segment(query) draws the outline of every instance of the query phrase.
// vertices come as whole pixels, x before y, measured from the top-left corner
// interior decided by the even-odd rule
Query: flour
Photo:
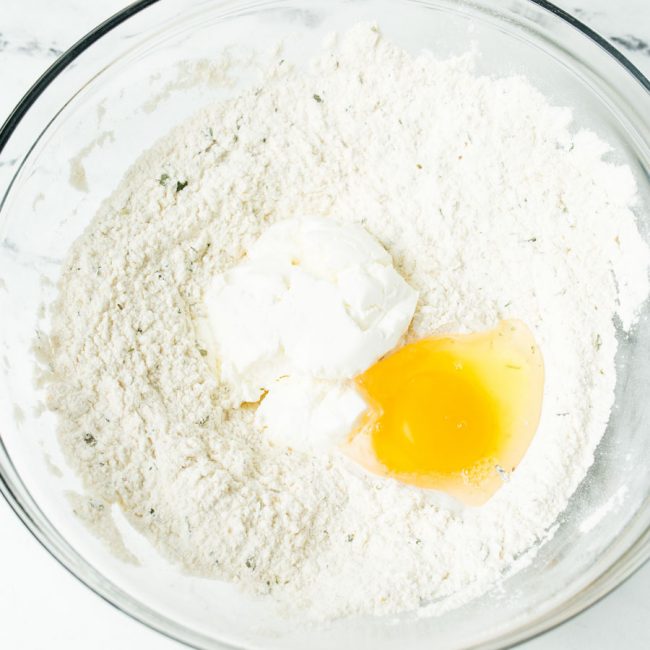
[[[571,111],[552,106],[521,77],[495,79],[475,75],[471,56],[439,61],[426,52],[415,58],[385,40],[376,29],[363,26],[332,40],[307,73],[275,59],[258,86],[235,99],[207,108],[142,155],[73,247],[60,280],[60,293],[52,313],[49,404],[58,414],[61,445],[94,503],[118,503],[131,523],[171,561],[195,574],[232,581],[311,617],[393,613],[436,601],[423,611],[434,614],[485,592],[511,569],[531,561],[537,544],[552,534],[554,524],[586,472],[607,423],[614,396],[615,317],[628,329],[648,291],[648,252],[634,221],[635,183],[629,169],[602,161],[608,147],[591,133],[570,130]],[[235,264],[270,223],[303,214],[362,224],[389,251],[399,272],[421,294],[409,337],[488,328],[502,318],[522,318],[533,331],[546,360],[546,389],[539,431],[521,465],[488,504],[475,510],[450,507],[432,493],[365,474],[340,455],[310,456],[271,446],[253,428],[253,408],[227,409],[228,396],[196,331],[205,288],[214,276]]]

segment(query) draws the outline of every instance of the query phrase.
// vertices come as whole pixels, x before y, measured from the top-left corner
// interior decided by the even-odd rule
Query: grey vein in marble
[[[0,53],[5,52],[10,52],[28,55],[44,55],[50,58],[57,58],[62,54],[64,50],[58,47],[53,42],[49,45],[45,45],[33,39],[26,42],[18,43],[8,39],[4,34],[0,32]]]
[[[630,35],[624,36],[611,36],[610,39],[612,41],[617,45],[632,52],[642,53],[650,57],[650,44],[638,37]]]

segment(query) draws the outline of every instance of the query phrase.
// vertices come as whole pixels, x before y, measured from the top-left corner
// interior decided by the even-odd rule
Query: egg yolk
[[[490,331],[427,338],[405,346],[376,363],[355,379],[369,406],[360,424],[344,445],[345,452],[370,471],[421,487],[444,491],[469,505],[481,505],[493,495],[519,464],[537,429],[541,411],[544,376],[542,356],[532,334],[522,321],[506,320]]]

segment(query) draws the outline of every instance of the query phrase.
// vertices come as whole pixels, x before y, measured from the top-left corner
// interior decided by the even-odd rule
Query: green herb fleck
[[[602,344],[602,339],[600,334],[597,334],[594,341],[594,346],[596,350],[599,350],[601,348]]]
[[[423,169],[423,166],[419,163],[417,163],[416,166],[419,169]]]
[[[252,570],[254,570],[256,566],[255,558],[252,555],[251,557],[247,558],[245,562],[246,567]]]
[[[177,193],[181,191],[188,185],[188,181],[177,181],[176,187],[176,191]]]
[[[119,310],[123,310],[124,307],[123,306],[121,303],[117,303],[117,306]]]
[[[199,352],[201,356],[206,357],[208,354],[207,350],[203,349],[204,348],[199,348]]]
[[[355,536],[353,533],[351,533],[347,535],[347,542],[352,542],[354,540]]]
[[[84,442],[90,446],[94,446],[96,445],[96,441],[95,437],[91,434],[90,433],[86,433],[83,437]]]
[[[535,237],[533,237],[526,240],[526,241],[530,243],[533,243],[537,241],[537,238]]]
[[[519,370],[521,370],[521,366],[513,364],[505,364],[506,367],[510,369]]]
[[[167,173],[163,173],[158,180],[159,184],[163,186],[165,186],[170,177]]]
[[[322,103],[323,101],[320,95],[314,93],[313,98],[317,103]]]

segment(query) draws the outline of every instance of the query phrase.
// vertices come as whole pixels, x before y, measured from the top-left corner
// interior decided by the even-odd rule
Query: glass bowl
[[[65,492],[79,489],[79,482],[66,468],[57,445],[53,415],[42,409],[43,392],[34,385],[33,338],[49,326],[42,305],[50,302],[65,252],[140,152],[199,107],[237,91],[253,78],[243,66],[231,86],[224,87],[203,71],[202,62],[227,47],[264,50],[285,34],[292,34],[287,55],[300,62],[316,51],[324,34],[362,20],[376,20],[389,37],[413,52],[426,47],[443,56],[466,51],[474,42],[481,52],[480,69],[491,74],[524,73],[556,104],[573,106],[577,123],[594,129],[613,146],[612,158],[628,163],[638,179],[642,202],[638,210],[639,230],[648,238],[650,195],[650,83],[621,54],[576,20],[546,2],[525,0],[266,0],[212,1],[144,0],[129,7],[95,29],[60,58],[21,101],[0,132],[2,157],[20,160],[19,169],[3,191],[0,218],[0,489],[20,518],[50,553],[90,588],[129,615],[166,634],[198,648],[328,648],[494,648],[508,646],[538,634],[578,613],[615,587],[650,555],[650,473],[646,470],[650,451],[650,401],[647,397],[650,373],[650,328],[647,303],[641,321],[630,335],[620,336],[616,405],[593,466],[558,522],[554,537],[540,548],[534,562],[488,595],[439,617],[358,618],[315,627],[298,626],[275,616],[267,604],[242,595],[231,585],[185,576],[163,562],[141,537],[120,523],[126,544],[141,560],[140,567],[118,560],[73,514]]]

